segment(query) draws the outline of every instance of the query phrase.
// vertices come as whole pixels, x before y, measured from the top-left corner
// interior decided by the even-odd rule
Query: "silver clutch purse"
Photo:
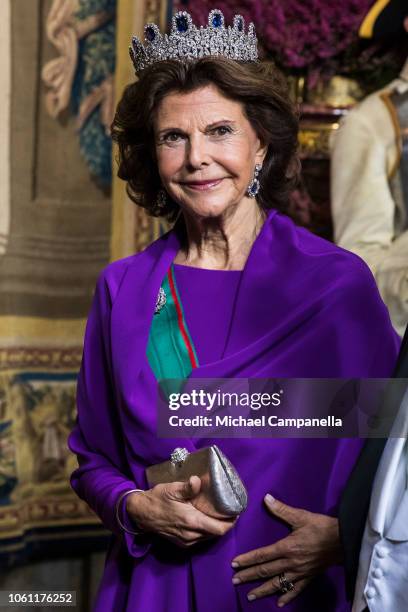
[[[221,519],[234,517],[240,514],[246,508],[248,499],[246,489],[234,467],[225,455],[215,444],[191,453],[186,448],[177,448],[172,452],[170,460],[149,466],[146,470],[146,476],[150,488],[157,484],[178,481],[187,481],[191,475],[198,475],[201,479],[201,491],[191,502],[197,509],[210,516]]]

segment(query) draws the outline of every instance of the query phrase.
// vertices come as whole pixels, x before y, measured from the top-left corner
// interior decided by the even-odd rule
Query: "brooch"
[[[158,314],[162,308],[163,308],[166,303],[166,294],[163,288],[161,287],[160,287],[156,302],[154,314]]]

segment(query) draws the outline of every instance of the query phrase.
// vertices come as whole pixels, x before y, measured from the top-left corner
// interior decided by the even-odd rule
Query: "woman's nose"
[[[192,168],[196,169],[201,167],[210,163],[209,146],[204,135],[198,134],[190,137],[187,148],[186,155],[186,164]]]

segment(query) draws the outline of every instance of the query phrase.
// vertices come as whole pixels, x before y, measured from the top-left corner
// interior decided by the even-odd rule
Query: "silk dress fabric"
[[[242,272],[236,271],[213,270],[194,268],[188,266],[175,264],[174,269],[177,286],[183,307],[186,322],[196,350],[198,354],[199,363],[203,364],[218,360],[222,357],[230,323],[232,306],[234,302]]]
[[[185,226],[181,217],[174,228],[142,252],[109,264],[100,274],[87,323],[77,396],[78,420],[67,445],[78,457],[79,467],[71,474],[71,485],[79,496],[86,500],[113,533],[94,612],[149,610],[157,612],[279,611],[276,595],[249,602],[246,594],[262,581],[233,586],[231,561],[236,555],[277,541],[290,533],[290,527],[271,516],[262,500],[267,491],[289,505],[336,517],[340,495],[362,447],[361,439],[223,439],[185,438],[159,439],[156,434],[156,382],[145,353],[159,286],[182,243]],[[202,364],[192,371],[190,378],[242,377],[389,377],[395,367],[400,339],[394,331],[369,269],[359,257],[296,226],[289,218],[272,209],[255,241],[239,279],[221,359]],[[115,520],[115,504],[121,493],[132,488],[146,488],[145,467],[168,459],[174,447],[184,446],[191,452],[215,442],[233,463],[247,487],[250,503],[234,527],[226,535],[183,550],[157,535],[136,536],[123,532]],[[343,569],[338,565],[327,570],[286,607],[294,611],[342,612],[351,609],[345,598]],[[192,335],[199,328],[200,299],[186,303]],[[214,328],[205,332],[214,336],[220,331]]]

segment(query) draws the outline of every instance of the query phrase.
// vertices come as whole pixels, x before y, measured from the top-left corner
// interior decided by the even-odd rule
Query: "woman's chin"
[[[204,198],[198,198],[193,201],[185,202],[183,207],[186,212],[202,217],[211,218],[218,217],[231,208],[232,205],[227,198]]]

